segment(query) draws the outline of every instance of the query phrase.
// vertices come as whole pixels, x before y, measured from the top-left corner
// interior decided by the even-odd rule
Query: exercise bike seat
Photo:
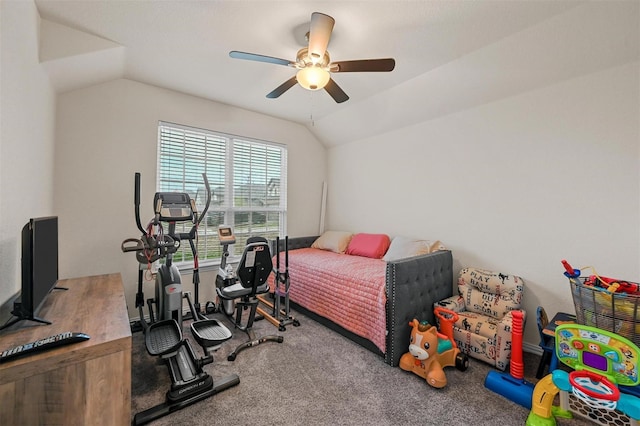
[[[182,333],[177,321],[173,319],[169,319],[150,324],[146,332],[145,339],[145,345],[148,352],[151,356],[165,355],[176,351],[179,347],[182,340]]]
[[[225,299],[236,299],[251,294],[253,288],[249,287],[246,287],[240,282],[217,290],[218,295]],[[269,286],[267,282],[263,283],[265,284],[259,285],[256,289],[256,294],[261,294],[265,293],[269,291]]]

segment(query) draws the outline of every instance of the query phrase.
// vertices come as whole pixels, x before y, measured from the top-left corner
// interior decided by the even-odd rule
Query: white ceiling
[[[122,77],[305,124],[327,146],[341,144],[459,111],[569,78],[636,60],[640,57],[640,2],[633,0],[625,2],[479,0],[403,1],[270,1],[211,0],[207,1],[35,0],[42,19],[40,58],[59,92]],[[227,55],[232,49],[292,60],[304,43],[312,11],[331,15],[337,21],[328,49],[333,60],[395,57],[396,69],[389,73],[338,73],[332,77],[350,97],[350,101],[337,105],[325,91],[309,92],[296,85],[277,99],[267,99],[265,95],[295,74],[292,68],[271,64],[233,59]]]

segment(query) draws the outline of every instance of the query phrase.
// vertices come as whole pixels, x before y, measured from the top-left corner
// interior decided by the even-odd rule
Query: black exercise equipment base
[[[258,338],[252,337],[250,341],[243,343],[236,348],[233,352],[228,355],[227,360],[230,361],[235,361],[236,357],[237,357],[238,353],[245,349],[270,341],[276,342],[281,344],[284,340],[283,336],[275,335],[270,336],[266,336]]]
[[[212,388],[204,392],[200,393],[181,401],[171,402],[166,402],[138,413],[133,417],[132,425],[142,425],[179,410],[229,388],[239,384],[240,380],[238,376],[234,374],[217,380]]]

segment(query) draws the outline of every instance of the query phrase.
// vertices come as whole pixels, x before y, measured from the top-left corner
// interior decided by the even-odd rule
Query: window
[[[201,173],[206,173],[211,189],[211,205],[198,230],[197,248],[199,260],[203,262],[220,258],[222,251],[217,232],[218,226],[224,224],[233,227],[237,243],[229,248],[231,257],[242,255],[248,236],[262,236],[270,240],[286,234],[286,175],[287,151],[283,145],[164,122],[160,122],[158,130],[158,165],[157,192],[186,192],[195,200],[198,211],[203,211],[207,193]],[[187,243],[174,256],[175,262],[192,261],[191,251]],[[192,227],[191,223],[177,223],[177,232],[187,232]]]

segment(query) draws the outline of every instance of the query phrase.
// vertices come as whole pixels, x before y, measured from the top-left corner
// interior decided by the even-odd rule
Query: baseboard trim
[[[541,356],[543,352],[542,348],[538,345],[535,345],[527,342],[523,342],[523,352],[526,352],[535,354]]]

